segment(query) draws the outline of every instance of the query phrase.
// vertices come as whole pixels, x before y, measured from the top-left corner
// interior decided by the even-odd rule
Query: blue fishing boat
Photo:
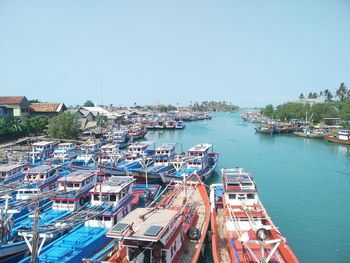
[[[54,146],[55,142],[51,141],[40,141],[42,142],[33,143],[31,146],[31,151],[27,154],[29,154],[28,160],[31,165],[35,165],[42,164],[47,159],[52,157],[54,150]]]
[[[181,156],[177,156],[173,161],[173,164],[176,170],[177,171],[173,173],[163,174],[160,175],[162,179],[163,183],[169,183],[173,181],[183,180],[184,177],[187,178],[193,174],[196,173],[201,179],[203,181],[207,180],[213,171],[216,167],[218,163],[219,154],[215,152],[209,152],[210,149],[213,149],[212,145],[207,143],[203,143],[192,147],[187,151],[187,155],[185,157]]]
[[[118,145],[116,146],[120,149],[123,149],[127,147],[129,144],[129,138],[127,134],[127,130],[116,130],[118,131],[114,131],[112,137],[113,138],[112,140],[113,144]]]
[[[60,163],[66,162],[71,160],[75,158],[77,155],[77,151],[76,153],[77,148],[75,144],[73,143],[59,143],[57,149],[56,147],[53,153],[53,159],[58,161]]]
[[[145,182],[145,181],[153,183],[158,183],[162,182],[160,174],[167,173],[172,173],[176,171],[174,165],[170,161],[175,157],[176,153],[175,154],[176,145],[174,142],[169,144],[163,144],[156,148],[155,154],[147,159],[143,160],[142,167],[138,168],[133,168],[129,169],[132,173],[138,182]],[[149,160],[154,163],[152,165],[148,165]]]
[[[0,187],[1,185],[4,189],[8,183],[13,182],[23,181],[24,177],[24,169],[26,165],[25,163],[10,163],[6,164],[1,164],[0,167]]]
[[[135,169],[139,169],[143,167],[142,163],[144,159],[153,155],[155,151],[148,149],[150,144],[146,142],[141,142],[130,145],[124,155],[124,159],[116,164],[115,163],[101,167],[101,173],[109,175],[130,175],[132,174],[131,170]],[[152,161],[147,162],[149,166],[154,162]]]
[[[90,192],[91,196],[91,207],[96,208],[90,211],[84,224],[76,227],[63,236],[43,248],[38,257],[39,262],[53,263],[60,262],[80,262],[83,258],[92,256],[113,240],[106,237],[106,232],[118,222],[133,209],[132,205],[132,201],[134,197],[132,193],[132,185],[135,180],[131,177],[111,177],[106,181],[96,185]],[[25,258],[22,262],[29,262],[29,258]]]

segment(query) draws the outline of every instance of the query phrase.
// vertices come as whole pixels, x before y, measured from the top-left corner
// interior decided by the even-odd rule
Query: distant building
[[[326,102],[325,101],[324,99],[316,98],[305,98],[303,99],[297,99],[294,101],[292,102],[301,103],[310,104],[311,106],[315,104],[322,103]]]
[[[14,117],[25,117],[29,115],[29,103],[26,97],[24,96],[0,96],[0,116],[1,118],[10,119]]]
[[[44,115],[50,117],[56,116],[57,115],[62,112],[63,112],[67,109],[65,105],[62,103],[31,103],[29,106],[30,115],[33,116]]]

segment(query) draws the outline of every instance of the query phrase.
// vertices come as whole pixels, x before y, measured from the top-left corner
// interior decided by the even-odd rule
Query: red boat
[[[133,126],[127,133],[127,134],[131,141],[134,141],[139,139],[144,138],[147,133],[147,129],[143,126]]]
[[[210,197],[211,211],[212,247],[214,261],[217,263],[222,262],[245,262],[249,263],[258,262],[286,262],[290,263],[299,262],[288,244],[286,239],[273,223],[262,204],[258,196],[258,192],[253,178],[249,173],[245,173],[240,167],[235,169],[222,169],[222,176],[223,184],[215,184],[211,185]]]
[[[113,238],[119,241],[119,245],[117,245],[114,252],[108,262],[197,262],[203,248],[204,241],[209,224],[210,216],[210,205],[205,186],[197,176],[197,182],[184,182],[171,186],[172,190],[153,208],[139,208],[131,212],[116,225],[107,233],[107,237]]]

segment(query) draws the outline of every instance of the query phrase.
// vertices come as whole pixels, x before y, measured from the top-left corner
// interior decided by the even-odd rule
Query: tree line
[[[334,94],[330,90],[325,90],[318,93],[310,92],[308,98],[319,98],[321,95],[324,99],[324,102],[320,102],[312,105],[308,103],[302,102],[304,97],[299,96],[300,102],[289,102],[279,105],[275,108],[271,104],[264,107],[261,111],[262,114],[271,118],[288,121],[294,118],[306,120],[306,119],[310,120],[311,116],[313,122],[319,122],[326,118],[340,118],[345,121],[350,121],[350,90],[346,87],[344,83],[341,83],[340,87],[336,90]]]

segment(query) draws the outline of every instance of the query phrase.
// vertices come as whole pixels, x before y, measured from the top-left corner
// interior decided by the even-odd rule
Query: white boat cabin
[[[154,262],[155,259],[158,262],[174,262],[176,256],[182,247],[184,238],[183,233],[181,230],[183,226],[179,211],[170,209],[137,208],[127,215],[106,234],[107,237],[122,240],[123,245],[126,246],[127,253],[126,255],[128,262],[135,260],[135,262]],[[139,253],[141,247],[144,252],[143,253]]]
[[[339,140],[343,140],[346,141],[350,140],[350,130],[341,130],[337,132],[337,137]]]
[[[259,201],[256,186],[250,174],[243,171],[240,167],[239,169],[222,169],[222,174],[224,186],[225,195],[225,199],[228,204],[232,206],[242,206],[242,204],[247,205],[254,205]]]
[[[145,152],[149,146],[149,144],[148,143],[144,143],[140,142],[142,143],[136,143],[129,146],[128,145],[128,149],[127,152],[132,154],[136,154],[140,155],[145,154]]]
[[[96,163],[95,156],[96,155],[90,154],[82,154],[80,155],[79,155],[72,161],[72,165],[75,166],[85,167],[88,166],[92,166]]]
[[[115,154],[119,152],[119,149],[117,145],[113,144],[108,144],[101,147],[101,154]]]
[[[83,144],[80,146],[80,150],[83,152],[87,154],[91,153],[95,153],[100,150],[98,149],[100,148],[98,144],[94,143],[89,143],[91,144]]]
[[[50,157],[52,157],[52,155],[54,151],[54,146],[55,142],[51,141],[48,142],[44,141],[43,141],[41,142],[34,143],[33,142],[31,151],[29,153],[31,160],[31,162],[40,161],[38,160],[46,159]]]
[[[4,164],[0,165],[0,184],[5,183],[12,181],[20,180],[24,178],[24,168],[26,164],[24,163],[7,163],[9,164]]]
[[[25,175],[24,179],[24,183],[29,183],[29,187],[18,189],[16,193],[16,200],[28,200],[41,193],[53,190],[57,188],[57,179],[61,176],[59,170],[61,166],[57,165],[40,165],[29,169]]]
[[[58,191],[63,193],[56,196],[52,198],[53,202],[52,208],[58,210],[66,210],[73,211],[89,202],[89,191],[97,182],[97,171],[80,170],[82,171],[77,171],[65,176],[58,179]]]
[[[64,161],[70,160],[76,156],[76,145],[73,143],[60,143],[56,149],[54,151],[54,158],[59,160]]]
[[[190,148],[188,151],[188,156],[193,157],[202,157],[207,156],[210,148],[212,148],[212,144],[204,143],[203,144],[199,144]]]
[[[100,215],[95,217],[90,220],[86,221],[85,226],[96,227],[105,227],[110,228],[117,222],[125,216],[131,209],[130,205],[130,201],[132,194],[132,186],[134,181],[133,177],[123,176],[115,176],[107,179],[106,182],[96,184],[95,187],[90,190],[91,200],[91,206],[98,206],[102,208],[108,208]]]

